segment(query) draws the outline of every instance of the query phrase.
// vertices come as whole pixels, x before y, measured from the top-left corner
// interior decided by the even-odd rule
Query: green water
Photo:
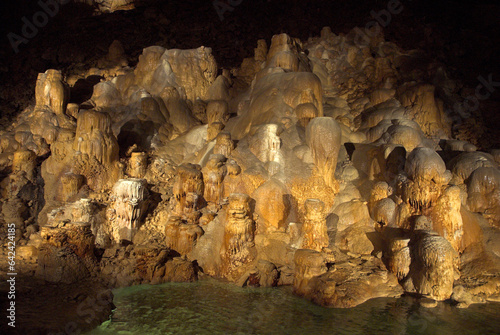
[[[440,334],[500,334],[500,303],[491,303],[471,306],[467,309],[458,309],[443,303],[432,309],[422,308],[413,298],[387,299],[374,299],[352,309],[328,309],[317,306],[303,299],[293,296],[289,287],[269,289],[259,288],[241,288],[211,280],[205,280],[193,284],[183,283],[169,283],[155,286],[145,285],[114,290],[114,302],[117,307],[109,321],[89,333],[94,335],[105,334],[236,334]]]

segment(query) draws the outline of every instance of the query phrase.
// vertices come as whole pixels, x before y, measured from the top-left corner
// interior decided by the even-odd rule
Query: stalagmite
[[[250,149],[252,153],[254,153],[261,162],[269,162],[274,161],[279,162],[280,160],[279,152],[281,145],[281,140],[279,136],[279,126],[276,124],[268,124],[259,128],[253,138],[250,144]]]
[[[228,105],[226,101],[222,100],[212,100],[207,103],[206,110],[207,119],[209,124],[216,122],[221,122],[222,124],[226,124],[229,118]]]
[[[223,180],[227,173],[227,169],[225,165],[226,157],[219,154],[211,155],[205,167],[202,169],[204,185],[204,197],[207,202],[215,204],[217,206],[221,204],[224,192],[223,187]]]
[[[242,265],[251,261],[255,257],[253,249],[254,243],[255,226],[251,215],[249,202],[250,198],[247,194],[233,193],[229,197],[229,203],[227,213],[227,220],[224,232],[224,240],[221,252],[221,256],[225,263],[223,272],[229,274]]]
[[[443,160],[434,150],[427,148],[415,148],[409,155],[405,164],[405,169],[408,179],[404,179],[402,186],[402,199],[411,206],[416,214],[423,214],[429,207],[433,206],[441,194],[441,188],[449,182],[452,176],[449,170],[446,170],[446,166]]]
[[[214,154],[220,154],[226,156],[224,157],[229,157],[231,153],[234,148],[234,143],[231,138],[231,134],[228,132],[222,132],[217,135],[216,139],[216,143],[214,149]]]
[[[148,160],[148,155],[144,152],[133,152],[131,155],[129,162],[129,175],[134,178],[142,178],[145,176],[147,168]]]
[[[90,110],[86,110],[79,113],[74,145],[73,143],[73,149],[77,152],[88,155],[88,156],[96,159],[101,164],[105,166],[112,165],[118,158],[118,144],[112,132],[111,125],[111,120],[108,114],[101,112]]]
[[[284,184],[273,178],[260,186],[251,196],[256,200],[256,206],[255,210],[259,217],[259,228],[263,231],[276,231],[274,230],[284,231],[289,219],[289,217],[291,210],[290,195],[289,191]]]
[[[327,230],[325,212],[325,206],[323,202],[317,199],[307,199],[304,205],[305,209],[305,220],[302,227],[303,235],[303,241],[302,248],[320,251],[329,245],[329,240]]]
[[[338,155],[341,143],[340,144],[341,133],[340,128],[336,121],[331,118],[325,117],[317,117],[310,121],[306,129],[306,137],[307,143],[312,152],[316,168],[318,169],[319,175],[323,176],[326,184],[331,187],[334,185],[335,181],[334,175],[337,163]]]
[[[192,192],[196,194],[200,197],[202,197],[204,193],[204,187],[203,176],[200,168],[201,167],[189,164],[185,164],[178,167],[176,173],[176,178],[173,186],[174,204],[174,211],[179,215],[183,214],[187,205],[186,197],[188,193]]]
[[[388,247],[388,253],[383,255],[387,260],[387,266],[388,270],[396,275],[399,281],[401,281],[406,278],[410,270],[411,258],[409,245],[410,239],[405,237],[398,237],[390,240]]]
[[[305,103],[299,105],[295,108],[295,112],[299,121],[300,125],[305,128],[306,128],[310,121],[315,118],[319,116],[319,113],[316,107],[311,103]]]
[[[178,252],[179,254],[184,255],[188,254],[192,249],[198,238],[204,234],[203,229],[195,224],[189,224],[183,223],[180,217],[176,216],[171,216],[165,228],[166,243],[168,247]]]
[[[327,270],[325,255],[317,251],[306,249],[300,249],[295,252],[294,259],[295,270],[293,286],[294,292],[300,295],[308,295],[313,288],[310,285],[310,281],[314,278],[327,272]]]
[[[358,30],[337,34],[325,26],[320,36],[301,41],[284,33],[273,36],[272,41],[258,40],[254,54],[236,67],[229,67],[223,54],[213,55],[209,47],[184,50],[153,45],[137,51],[134,43],[113,41],[104,57],[109,41],[95,45],[103,53],[90,59],[51,48],[45,50],[39,65],[75,56],[79,63],[40,73],[35,85],[35,103],[0,125],[0,224],[13,224],[16,244],[34,261],[39,254],[36,277],[52,282],[83,283],[102,280],[109,288],[173,280],[192,281],[199,275],[217,277],[242,286],[293,285],[293,292],[325,307],[352,307],[374,297],[399,297],[404,291],[438,300],[461,299],[471,293],[478,302],[500,297],[498,232],[500,212],[500,150],[490,148],[474,137],[479,121],[476,110],[469,119],[449,121],[459,112],[453,107],[472,91],[466,85],[452,83],[443,66],[414,50],[404,50],[377,33],[368,41],[359,38]],[[85,1],[103,9],[133,7],[132,1]],[[164,15],[146,8],[138,11],[154,22],[168,23]],[[159,45],[185,45],[160,32]],[[23,101],[8,101],[13,106],[24,106]],[[481,101],[481,111],[493,102]],[[214,56],[224,59],[221,69]]]
[[[457,269],[457,254],[450,243],[444,238],[434,233],[424,231],[413,238],[409,244],[412,262],[409,275],[412,283],[417,293],[425,295],[437,300],[444,300],[450,298]]]
[[[463,251],[462,240],[464,234],[463,227],[463,223],[461,213],[461,207],[460,188],[456,186],[450,186],[444,190],[442,194],[438,199],[430,214],[433,224],[433,229],[449,241],[454,249],[458,252]]]
[[[145,180],[132,178],[133,179],[121,179],[114,185],[111,196],[112,200],[110,217],[111,233],[113,241],[118,243],[124,240],[131,241],[134,235],[140,227],[143,216],[147,207],[148,192]]]
[[[213,141],[224,128],[224,124],[223,124],[220,122],[214,122],[208,125],[207,134],[207,141]]]
[[[61,71],[49,69],[44,73],[39,73],[37,80],[35,94],[37,108],[46,106],[50,107],[53,112],[58,115],[64,115],[68,98],[66,88],[63,82]]]
[[[36,164],[36,154],[29,150],[21,150],[14,153],[12,165],[12,169],[14,173],[23,172],[26,174],[26,178],[32,181],[34,180]]]
[[[499,227],[500,205],[500,169],[491,167],[481,167],[473,171],[468,182],[468,196],[467,203],[471,211],[484,213],[492,225]]]
[[[67,201],[76,195],[84,183],[84,177],[80,175],[71,173],[65,173],[61,178],[61,186],[60,195],[61,201]]]
[[[73,144],[74,156],[73,165],[76,172],[86,177],[88,185],[93,189],[100,190],[111,186],[119,177],[121,168],[118,164],[118,160],[119,148],[117,140],[112,131],[111,127],[112,123],[109,114],[93,110],[85,110],[80,112],[78,119],[76,133]]]

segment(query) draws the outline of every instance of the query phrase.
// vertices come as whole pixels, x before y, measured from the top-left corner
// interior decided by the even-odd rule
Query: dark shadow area
[[[344,145],[345,147],[350,160],[352,160],[352,157],[355,150],[355,145],[353,143],[347,142]]]
[[[152,121],[141,121],[136,119],[130,121],[123,125],[118,136],[118,142],[120,149],[120,157],[124,157],[127,151],[131,146],[136,145],[138,151],[150,150],[151,141],[152,137],[157,133],[155,125]]]
[[[93,93],[93,86],[101,81],[103,77],[95,75],[91,75],[84,79],[79,79],[75,84],[70,90],[70,103],[75,103],[80,104],[90,99]]]

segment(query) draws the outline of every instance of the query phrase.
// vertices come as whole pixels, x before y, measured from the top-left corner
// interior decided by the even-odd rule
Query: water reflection
[[[443,303],[434,308],[429,309],[421,307],[413,298],[408,297],[397,299],[374,299],[352,309],[329,309],[320,307],[292,295],[290,288],[267,289],[241,288],[211,280],[205,280],[193,284],[179,283],[171,283],[153,286],[146,285],[114,290],[116,304],[117,308],[110,320],[88,334],[270,334],[455,334],[500,334],[500,304],[494,303],[479,305],[474,305],[467,309],[458,309]]]

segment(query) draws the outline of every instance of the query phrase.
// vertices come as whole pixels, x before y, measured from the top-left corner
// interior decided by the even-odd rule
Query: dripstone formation
[[[319,36],[302,42],[285,34],[274,35],[268,48],[266,41],[258,41],[254,58],[244,59],[240,68],[220,71],[209,47],[181,51],[155,46],[144,48],[136,67],[130,67],[117,41],[100,67],[69,77],[54,69],[40,74],[35,84],[36,104],[26,109],[8,130],[0,133],[0,167],[6,176],[1,182],[1,224],[16,223],[17,244],[23,251],[21,261],[35,266],[34,276],[52,283],[71,283],[88,278],[104,281],[110,287],[170,281],[193,281],[206,274],[242,285],[266,286],[293,285],[294,293],[327,307],[352,307],[374,297],[398,296],[406,292],[437,300],[453,299],[459,307],[500,297],[500,161],[498,151],[480,152],[473,144],[452,138],[452,126],[461,122],[460,116],[447,111],[449,103],[460,99],[442,74],[447,68],[424,58],[416,50],[403,50],[379,35],[367,42],[356,39],[355,32],[337,35],[325,27]],[[73,82],[91,73],[102,73],[103,79],[94,86],[92,97],[81,104],[68,103]],[[111,2],[111,7],[127,6],[127,2]]]

